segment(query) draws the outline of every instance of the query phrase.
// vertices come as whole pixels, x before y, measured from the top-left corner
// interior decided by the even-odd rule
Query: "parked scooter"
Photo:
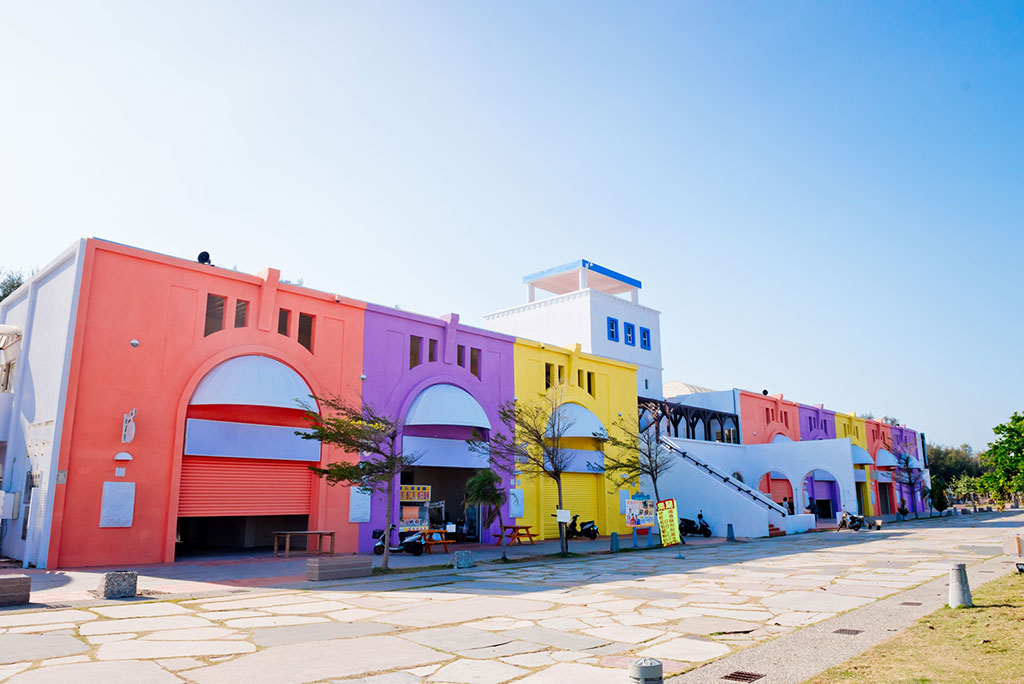
[[[408,552],[415,556],[421,556],[425,547],[425,542],[424,537],[421,531],[400,531],[398,534],[399,541],[398,545],[391,545],[388,550],[392,553]],[[372,538],[376,540],[373,551],[375,555],[383,555],[384,551],[385,538],[383,529],[375,529],[372,533]],[[392,524],[390,530],[393,533],[397,528],[396,524]],[[390,545],[390,538],[388,542]]]
[[[844,510],[838,522],[837,531],[843,529],[849,529],[857,532],[864,524],[864,517],[852,514],[851,514]]]
[[[701,510],[696,521],[684,518],[680,518],[679,525],[679,530],[681,537],[689,534],[696,535],[701,535],[705,537],[711,537],[711,528],[704,519]]]
[[[595,521],[585,521],[581,524],[577,523],[579,515],[573,515],[570,523],[566,525],[566,540],[581,537],[587,537],[592,540],[596,539],[599,533],[598,528]]]

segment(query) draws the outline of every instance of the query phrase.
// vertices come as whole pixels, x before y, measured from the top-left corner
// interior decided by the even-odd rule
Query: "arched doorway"
[[[835,519],[842,506],[838,482],[832,474],[822,469],[814,469],[805,475],[803,482],[803,492],[805,504],[805,511],[815,514],[818,519],[828,520]]]
[[[307,467],[320,461],[321,448],[319,442],[299,438],[294,431],[307,425],[299,400],[310,401],[311,389],[291,367],[268,357],[251,355],[232,358],[212,368],[197,385],[187,407],[184,444],[179,481],[176,556],[272,546],[274,530],[308,530],[314,476]]]
[[[789,500],[793,498],[793,492],[792,485],[787,477],[783,473],[776,471],[769,471],[762,476],[759,481],[758,486],[759,491],[769,495],[774,502],[782,504],[784,499]]]

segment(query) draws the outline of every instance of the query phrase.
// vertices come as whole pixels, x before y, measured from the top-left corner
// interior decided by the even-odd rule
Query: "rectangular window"
[[[437,362],[437,350],[438,340],[434,339],[430,339],[428,343],[428,362]]]
[[[243,300],[236,300],[234,327],[239,328],[246,327],[248,320],[248,302]]]
[[[279,312],[278,329],[278,333],[285,336],[289,336],[290,310],[280,309]]]
[[[461,367],[465,368],[465,345],[457,345],[457,364]]]
[[[618,320],[609,316],[607,319],[607,332],[608,340],[615,342],[617,342],[619,338],[618,325]]]
[[[585,383],[584,378],[584,371],[578,369],[577,382],[577,386],[583,389]]]
[[[648,328],[640,327],[640,345],[642,349],[647,350],[651,350],[651,334]]]
[[[409,365],[410,370],[421,364],[421,358],[422,338],[418,336],[410,336]]]
[[[224,323],[225,297],[212,294],[208,294],[206,308],[204,336],[208,336],[223,329]]]
[[[771,422],[771,412],[769,408],[765,407],[766,424]]]
[[[644,383],[645,390],[649,389],[649,380],[645,378]]]
[[[558,365],[557,370],[557,374],[558,384],[563,384],[565,380],[565,365]]]
[[[549,363],[545,363],[544,378],[545,385],[545,389],[548,389],[552,387],[554,383],[554,368],[553,364]]]
[[[789,425],[789,423],[788,416],[789,416],[788,412],[782,412],[781,416],[786,427],[790,426]]]
[[[586,390],[591,396],[596,398],[596,389],[595,372],[587,372],[586,376],[587,380],[587,385]]]
[[[480,360],[481,350],[477,348],[470,348],[470,372],[479,379],[481,377]]]
[[[623,335],[625,344],[631,346],[635,346],[636,342],[635,337],[635,327],[633,323],[623,322]]]
[[[297,338],[299,343],[308,350],[312,352],[313,322],[314,318],[311,314],[299,313],[298,334]]]

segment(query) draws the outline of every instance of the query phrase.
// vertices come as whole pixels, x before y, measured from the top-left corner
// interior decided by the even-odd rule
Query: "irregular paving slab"
[[[499,633],[509,638],[544,644],[566,650],[585,650],[608,644],[609,640],[589,636],[557,631],[541,627],[524,627]]]
[[[332,611],[338,611],[350,608],[347,604],[334,601],[314,601],[314,602],[291,604],[272,606],[265,608],[266,612],[276,614],[295,614],[324,613]]]
[[[3,681],[12,676],[32,666],[31,663],[23,662],[22,663],[18,663],[0,666],[0,681]]]
[[[689,662],[703,662],[729,653],[730,649],[726,644],[686,637],[680,637],[652,645],[638,653],[638,656]]]
[[[14,676],[5,684],[180,684],[182,680],[154,663],[148,662],[135,662],[109,663],[91,662],[39,668]]]
[[[761,623],[716,617],[691,617],[680,620],[667,628],[675,631],[692,634],[706,635],[711,634],[719,634],[746,633],[751,632],[761,627]]]
[[[105,620],[84,624],[79,629],[79,633],[84,636],[132,632],[145,632],[162,630],[214,626],[210,621],[197,617],[184,615],[177,616],[142,618],[130,618],[114,620]]]
[[[517,680],[517,684],[624,684],[628,679],[628,675],[621,669],[612,669],[577,663],[561,663],[533,675]]]
[[[212,611],[200,613],[201,617],[212,620],[226,620],[238,618],[255,617],[266,616],[267,613],[255,610],[224,610],[222,611]]]
[[[179,658],[162,659],[154,661],[166,669],[173,671],[185,670],[203,666],[203,662],[191,657],[177,657]]]
[[[31,625],[38,625],[58,623],[79,623],[97,619],[96,615],[90,612],[81,610],[52,610],[43,612],[23,613],[8,615],[0,615],[0,628],[7,628]]]
[[[475,599],[446,602],[442,607],[430,602],[376,617],[377,621],[413,627],[429,627],[441,624],[449,624],[500,616],[511,615],[515,613],[550,609],[553,605],[545,602],[513,598],[501,598],[484,597]]]
[[[429,682],[443,682],[453,684],[499,684],[528,673],[528,671],[505,663],[483,660],[474,660],[462,659],[446,665],[425,680]]]
[[[335,680],[340,684],[418,684],[423,681],[421,677],[407,672],[397,672],[355,679]]]
[[[115,618],[156,617],[162,616],[188,614],[192,611],[177,604],[164,602],[165,603],[149,603],[130,605],[106,606],[93,608],[92,610],[106,617]]]
[[[118,660],[210,656],[230,655],[253,652],[256,648],[252,643],[237,641],[162,641],[128,640],[101,645],[96,654],[97,660]]]
[[[230,635],[235,634],[236,630],[229,629],[222,627],[200,627],[188,629],[169,630],[154,632],[145,636],[144,639],[149,640],[174,641],[192,641],[218,639]]]
[[[15,663],[23,661],[32,661],[78,654],[90,649],[87,645],[72,636],[47,634],[38,635],[20,634],[9,634],[0,635],[0,663]]]
[[[253,641],[260,646],[276,646],[311,641],[318,641],[338,639],[385,633],[394,630],[394,626],[368,622],[358,623],[321,623],[257,629],[253,633]]]
[[[599,638],[614,641],[636,644],[646,642],[663,635],[664,631],[651,629],[642,627],[621,625],[609,625],[607,626],[587,629],[583,630],[583,633]]]
[[[311,616],[291,616],[284,615],[280,616],[273,616],[235,619],[226,621],[225,624],[230,627],[239,628],[271,627],[293,625],[319,623],[328,622],[327,618]]]
[[[770,608],[812,612],[824,612],[839,613],[874,602],[869,598],[841,595],[823,591],[812,592],[808,591],[790,591],[760,600],[762,604]]]
[[[405,639],[440,650],[450,652],[495,646],[507,643],[511,640],[503,635],[462,626],[426,629],[407,633],[400,635]]]
[[[321,641],[274,647],[221,664],[189,671],[189,678],[200,684],[300,684],[338,677],[350,677],[380,670],[382,666],[393,668],[411,667],[448,660],[450,656],[396,637],[386,635],[362,637],[345,640]]]

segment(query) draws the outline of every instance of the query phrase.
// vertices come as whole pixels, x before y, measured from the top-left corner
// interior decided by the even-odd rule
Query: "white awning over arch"
[[[581,405],[573,403],[564,403],[559,408],[559,415],[565,426],[560,431],[562,437],[584,437],[595,438],[596,434],[607,435],[607,430],[598,417],[588,409]],[[549,425],[549,435],[551,430]]]
[[[853,444],[851,447],[851,451],[852,461],[854,465],[874,465],[874,462],[867,451],[858,445]]]
[[[894,455],[886,449],[879,449],[876,455],[876,459],[875,463],[877,467],[897,467],[898,463]]]
[[[460,388],[449,384],[437,384],[426,388],[415,398],[406,414],[405,426],[432,425],[464,426],[491,429],[491,424],[484,410],[472,395]]]
[[[233,358],[218,364],[203,377],[190,399],[190,405],[248,405],[300,409],[299,402],[309,402],[312,391],[302,378],[291,368],[280,362],[265,356],[249,355]]]

